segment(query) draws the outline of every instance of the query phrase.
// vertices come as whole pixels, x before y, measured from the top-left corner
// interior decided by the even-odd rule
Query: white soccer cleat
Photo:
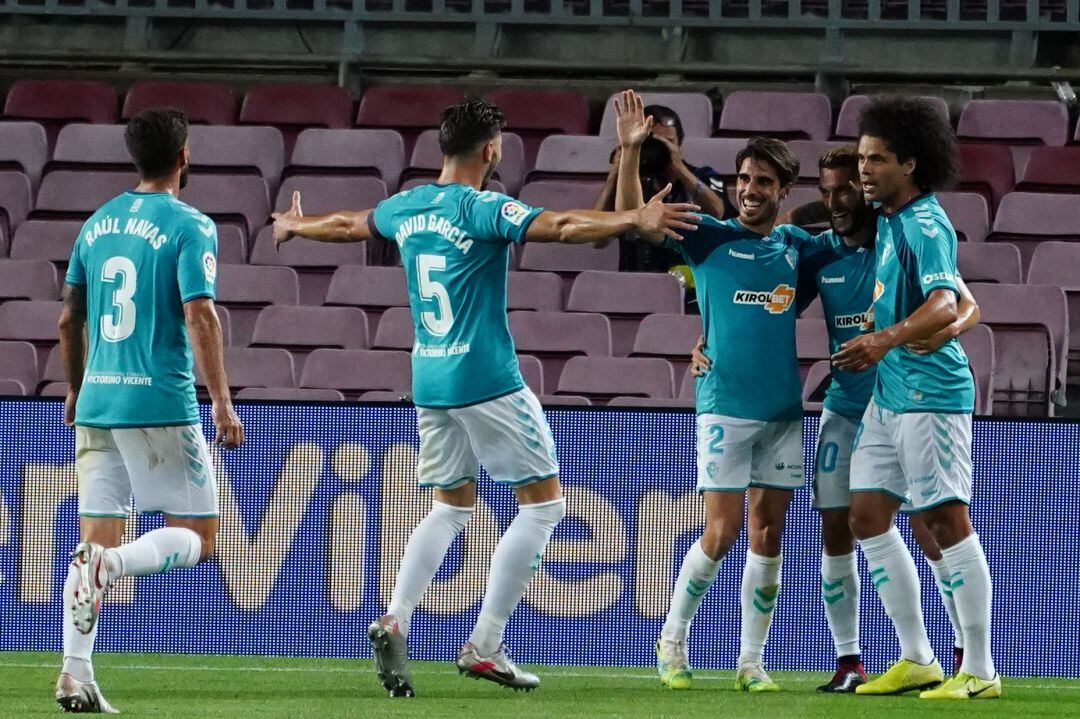
[[[83,634],[89,634],[98,621],[102,602],[110,586],[107,571],[103,561],[105,549],[101,545],[84,541],[79,544],[72,554],[71,565],[79,572],[79,581],[72,598],[71,609],[73,623],[77,630]]]
[[[103,696],[96,682],[79,682],[68,674],[61,674],[56,683],[55,694],[56,701],[63,711],[69,713],[95,713],[116,714],[120,713]]]
[[[536,675],[519,668],[510,658],[505,644],[501,644],[498,650],[489,657],[482,657],[473,643],[466,642],[462,647],[455,663],[459,672],[471,676],[476,679],[484,679],[515,690],[531,691],[540,685],[540,680]]]
[[[401,634],[397,619],[391,615],[385,615],[368,626],[368,635],[373,651],[375,666],[380,681],[391,697],[415,697],[408,659],[407,639]]]

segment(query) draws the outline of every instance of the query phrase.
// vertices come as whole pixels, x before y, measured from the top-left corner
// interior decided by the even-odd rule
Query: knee
[[[716,560],[727,554],[738,539],[741,529],[741,523],[725,522],[726,521],[707,521],[705,529],[700,541],[703,550],[711,559]]]
[[[854,536],[847,522],[839,524],[822,524],[822,538],[823,546],[827,554],[831,556],[837,556],[849,554],[854,551]]]
[[[749,529],[748,534],[750,549],[759,556],[779,556],[781,548],[781,542],[783,527],[783,522],[762,521],[757,523]]]
[[[861,540],[881,535],[889,530],[892,525],[892,517],[881,517],[878,513],[870,511],[864,508],[853,508],[849,517],[849,526],[855,537]]]

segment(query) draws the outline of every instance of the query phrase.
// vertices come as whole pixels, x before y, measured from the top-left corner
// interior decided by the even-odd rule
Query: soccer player
[[[754,137],[736,157],[738,218],[724,221],[704,216],[697,231],[678,243],[655,233],[639,233],[644,240],[679,251],[692,269],[702,312],[706,356],[721,370],[709,372],[696,382],[698,489],[705,497],[705,530],[683,559],[664,626],[656,645],[658,673],[662,684],[673,689],[689,689],[693,681],[686,646],[689,625],[719,570],[721,562],[742,532],[744,508],[749,499],[748,551],[741,585],[741,637],[737,687],[750,693],[779,690],[762,667],[763,652],[780,588],[782,530],[794,489],[804,484],[801,387],[795,351],[795,292],[800,244],[810,236],[792,225],[775,226],[778,210],[798,174],[798,160],[782,141]],[[628,90],[616,102],[621,153],[616,207],[631,208],[643,205],[638,174],[640,145],[649,134],[652,118],[646,118],[640,97]]]
[[[65,424],[74,425],[81,541],[74,551],[63,590],[63,665],[55,690],[56,702],[68,712],[116,713],[96,684],[91,658],[101,604],[111,584],[126,576],[142,576],[195,565],[211,556],[218,527],[217,487],[210,455],[200,424],[193,371],[193,354],[211,395],[217,444],[231,449],[244,441],[243,427],[232,407],[223,360],[222,333],[214,307],[217,240],[215,225],[209,218],[177,199],[186,182],[189,158],[187,119],[176,109],[149,109],[132,118],[125,132],[126,145],[141,177],[137,187],[109,201],[88,219],[75,242],[67,274],[60,324],[60,345],[70,385],[65,404]],[[139,512],[163,512],[165,525],[127,544],[120,544],[132,494]]]
[[[990,653],[991,578],[983,550],[971,526],[967,507],[971,492],[971,417],[974,406],[974,384],[964,353],[955,338],[927,355],[912,351],[906,345],[931,338],[957,322],[956,233],[932,192],[947,185],[955,173],[955,140],[950,126],[925,100],[879,96],[860,115],[859,167],[865,196],[879,207],[876,252],[877,267],[873,306],[876,331],[847,341],[832,360],[842,370],[862,371],[879,364],[873,397],[860,425],[851,462],[851,525],[866,557],[874,585],[898,635],[902,656],[884,675],[856,688],[858,694],[896,694],[920,688],[925,699],[997,698],[1002,686]],[[963,662],[957,674],[947,681],[929,643],[920,606],[920,588],[912,557],[894,524],[895,514],[905,502],[918,512],[941,550],[964,642]]]
[[[455,662],[461,672],[519,690],[536,688],[540,679],[514,665],[503,642],[504,626],[523,595],[551,535],[565,511],[554,444],[541,406],[522,380],[506,316],[506,290],[509,246],[526,242],[591,243],[636,230],[678,238],[678,230],[693,230],[696,205],[662,203],[670,185],[642,208],[625,212],[543,211],[497,193],[480,191],[501,160],[503,112],[492,104],[472,100],[446,109],[438,136],[445,163],[437,182],[394,195],[374,209],[303,218],[298,195],[288,213],[275,214],[275,240],[280,243],[298,235],[325,242],[361,241],[374,238],[394,241],[401,252],[414,324],[413,389],[420,439],[417,473],[420,485],[434,488],[431,511],[414,530],[404,552],[387,614],[371,624],[369,631],[380,681],[393,697],[414,695],[407,659],[407,639],[412,615],[451,545],[472,516],[479,463],[495,481],[513,486],[520,510],[494,549],[487,589],[475,628]]]

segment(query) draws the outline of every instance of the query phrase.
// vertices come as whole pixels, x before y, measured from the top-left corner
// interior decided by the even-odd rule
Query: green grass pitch
[[[892,717],[1080,717],[1080,680],[1006,678],[1003,700],[967,702],[926,702],[914,694],[896,698],[815,695],[814,687],[828,678],[823,674],[777,672],[772,675],[781,685],[782,693],[749,696],[735,691],[732,672],[696,671],[694,690],[675,693],[660,686],[653,672],[645,668],[597,667],[529,667],[541,674],[542,686],[532,694],[517,693],[489,684],[460,677],[450,663],[417,662],[413,665],[418,694],[416,698],[390,700],[378,685],[369,661],[146,654],[100,654],[94,659],[98,679],[107,698],[128,717],[294,719],[344,717],[445,717],[510,719],[580,717],[646,717],[782,719],[804,717],[888,719]],[[58,710],[51,697],[60,659],[55,654],[0,652],[0,717],[56,716]]]

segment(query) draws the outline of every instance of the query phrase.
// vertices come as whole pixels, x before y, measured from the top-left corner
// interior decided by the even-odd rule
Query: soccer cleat
[[[89,634],[98,621],[102,602],[110,586],[107,570],[103,563],[105,549],[101,545],[84,541],[79,544],[71,555],[71,564],[78,572],[78,584],[72,599],[71,610],[73,622],[77,630],[83,634]]]
[[[368,635],[373,651],[375,668],[382,685],[389,693],[390,697],[415,697],[409,664],[407,642],[405,636],[401,634],[397,620],[391,615],[385,615],[368,626]]]
[[[771,692],[776,692],[780,690],[779,686],[770,679],[760,664],[753,665],[744,665],[739,668],[736,679],[736,686],[740,691],[744,691],[752,693]]]
[[[55,694],[56,702],[64,712],[73,713],[95,713],[116,714],[121,713],[104,698],[96,682],[79,682],[67,673],[60,675],[56,683]]]
[[[675,690],[686,690],[691,688],[692,680],[692,670],[689,664],[684,641],[677,641],[661,638],[656,641],[655,649],[657,660],[657,669],[661,684]]]
[[[531,691],[540,685],[540,679],[534,674],[525,671],[516,666],[509,656],[506,645],[502,643],[496,652],[489,657],[482,657],[473,643],[466,642],[462,647],[455,663],[459,673],[466,674],[476,679],[484,679],[515,690]]]
[[[981,699],[993,699],[1000,698],[1002,694],[1002,685],[999,673],[992,680],[985,680],[968,673],[959,673],[954,677],[949,679],[937,687],[920,693],[920,699],[945,699],[958,700]]]
[[[935,686],[944,680],[944,674],[936,658],[931,663],[923,665],[906,659],[902,659],[893,664],[882,676],[856,687],[855,693],[862,695],[895,695],[915,690],[928,689]]]
[[[815,691],[825,693],[855,693],[857,687],[867,682],[867,676],[861,662],[839,665],[832,679],[827,683],[818,687]]]

